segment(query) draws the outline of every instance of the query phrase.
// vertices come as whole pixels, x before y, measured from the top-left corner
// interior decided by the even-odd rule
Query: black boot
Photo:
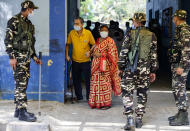
[[[173,116],[168,117],[168,121],[172,121],[176,118],[177,118],[179,114],[179,110],[178,113],[177,113]]]
[[[21,108],[20,110],[19,108],[19,120],[24,121],[31,122],[35,122],[37,119],[34,115],[32,116],[27,112],[25,108]]]
[[[136,128],[141,128],[143,124],[142,122],[142,118],[138,118],[137,116],[136,121]]]
[[[189,125],[188,114],[188,112],[183,110],[180,110],[178,115],[174,120],[170,121],[169,125],[172,126],[178,126]]]
[[[19,110],[20,109],[16,108],[14,113],[14,117],[17,118],[19,117]]]
[[[132,116],[131,116],[127,118],[127,122],[125,126],[124,125],[124,130],[127,131],[135,131],[135,129],[134,120]]]
[[[19,109],[17,107],[15,110],[14,117],[17,118],[19,117]],[[29,112],[28,113],[26,109],[25,109],[27,113],[31,116],[34,116],[34,114]]]

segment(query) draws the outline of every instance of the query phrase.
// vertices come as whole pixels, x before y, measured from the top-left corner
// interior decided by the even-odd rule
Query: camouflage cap
[[[35,6],[33,2],[29,0],[27,0],[21,3],[21,7],[25,9],[27,8],[38,9],[40,7]]]
[[[140,22],[142,22],[146,21],[146,14],[144,13],[135,13],[132,19],[133,20]]]
[[[186,19],[187,15],[187,12],[184,10],[178,9],[180,10],[176,10],[176,11],[173,16],[173,17],[176,16],[180,18]]]

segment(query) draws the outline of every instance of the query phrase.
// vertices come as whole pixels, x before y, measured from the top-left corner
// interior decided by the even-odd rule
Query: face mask
[[[102,31],[101,33],[100,31],[100,35],[103,39],[104,38],[108,37],[108,32],[106,31]]]
[[[80,31],[81,29],[81,27],[79,26],[74,25],[74,29],[77,31]]]
[[[136,28],[133,23],[131,28],[133,29],[137,29]]]
[[[34,17],[34,12],[32,11],[33,12],[29,14],[29,15],[27,16],[31,18],[33,15]]]

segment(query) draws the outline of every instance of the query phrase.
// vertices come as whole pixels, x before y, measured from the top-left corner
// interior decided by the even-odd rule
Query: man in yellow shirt
[[[69,50],[69,44],[73,43],[72,60],[72,68],[73,82],[75,90],[75,93],[78,101],[83,99],[82,93],[81,82],[81,73],[83,73],[85,78],[86,92],[86,97],[87,101],[89,99],[90,87],[90,78],[91,74],[90,59],[90,44],[93,45],[95,44],[95,41],[90,31],[83,28],[83,26],[84,20],[80,17],[79,17],[74,20],[74,30],[72,30],[69,34],[68,39],[66,45],[66,57],[67,61],[70,61],[70,58],[68,54]]]

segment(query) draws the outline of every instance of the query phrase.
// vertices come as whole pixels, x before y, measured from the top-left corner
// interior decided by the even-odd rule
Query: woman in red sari
[[[89,106],[92,108],[104,109],[108,109],[111,107],[112,101],[112,94],[114,91],[114,94],[119,95],[121,94],[120,80],[118,66],[117,67],[118,58],[118,54],[116,44],[115,44],[113,39],[109,37],[108,36],[108,26],[104,25],[100,27],[100,34],[101,38],[98,39],[92,53],[93,57],[92,65],[91,70],[90,94],[89,101]],[[103,60],[104,58],[104,64],[100,64]]]

